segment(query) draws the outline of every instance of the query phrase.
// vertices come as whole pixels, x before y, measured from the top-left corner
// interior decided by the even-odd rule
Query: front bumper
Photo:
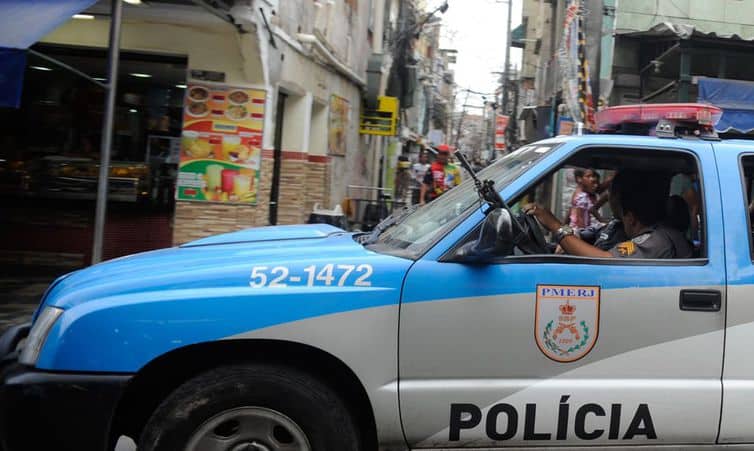
[[[72,451],[104,451],[110,446],[110,427],[117,404],[131,375],[60,373],[39,370],[17,363],[17,352],[12,351],[6,354],[0,354],[0,448],[4,451],[23,451],[49,449]],[[0,351],[8,351],[9,346],[5,343],[16,342],[24,333],[12,328],[0,338]]]

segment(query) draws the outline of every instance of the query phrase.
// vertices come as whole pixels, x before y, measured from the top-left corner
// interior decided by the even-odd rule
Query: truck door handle
[[[716,290],[681,290],[679,304],[681,310],[688,311],[716,312],[721,310],[721,292]]]

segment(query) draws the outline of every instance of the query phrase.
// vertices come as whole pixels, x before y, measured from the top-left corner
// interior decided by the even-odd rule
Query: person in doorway
[[[423,204],[435,199],[450,189],[461,183],[461,176],[459,168],[449,162],[450,154],[450,146],[442,144],[436,148],[437,152],[437,156],[424,178],[420,195],[420,203]]]

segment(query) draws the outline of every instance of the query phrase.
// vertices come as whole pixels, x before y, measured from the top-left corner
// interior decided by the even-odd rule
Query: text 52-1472
[[[369,264],[337,264],[329,263],[321,266],[311,265],[302,269],[302,273],[292,274],[290,269],[285,266],[254,266],[251,272],[249,284],[251,288],[276,287],[285,287],[291,285],[320,286],[353,286],[366,287],[371,286],[370,278],[373,273],[373,267]]]

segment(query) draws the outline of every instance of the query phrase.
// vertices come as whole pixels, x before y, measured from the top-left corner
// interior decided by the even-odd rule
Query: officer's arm
[[[587,243],[576,236],[571,235],[565,237],[558,243],[568,254],[572,255],[596,258],[611,258],[615,257],[611,253],[600,249]],[[549,210],[535,204],[531,204],[524,207],[526,212],[535,216],[546,229],[555,233],[562,225]]]
[[[609,252],[600,249],[587,243],[574,235],[563,237],[559,244],[568,254],[573,255],[596,258],[614,258],[614,256]]]
[[[602,218],[599,212],[600,208],[607,202],[608,198],[607,193],[602,193],[599,197],[596,203],[592,207],[589,211],[598,221],[604,223],[609,222]]]

